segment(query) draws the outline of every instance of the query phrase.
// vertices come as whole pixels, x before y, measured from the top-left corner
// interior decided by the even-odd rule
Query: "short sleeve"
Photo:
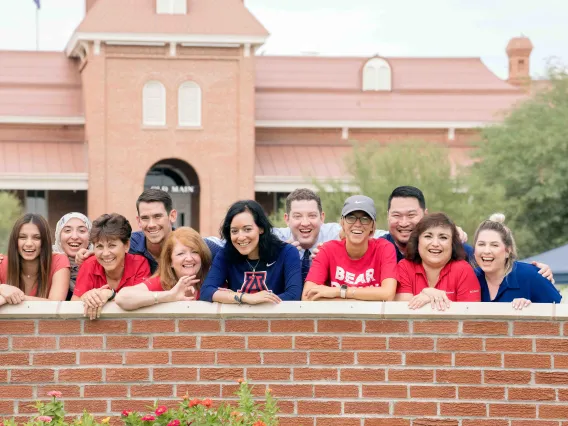
[[[530,287],[530,300],[534,303],[560,303],[562,298],[559,292],[553,284],[547,279],[538,273],[538,267],[529,264],[530,268],[527,268],[530,272],[527,277]]]
[[[162,286],[161,281],[159,276],[154,276],[143,281],[143,284],[145,284],[149,291],[155,292],[156,291],[164,291],[163,287]]]
[[[57,272],[62,269],[66,268],[70,268],[70,264],[69,259],[67,255],[61,254],[53,254],[52,259],[52,263],[51,267],[50,278]]]
[[[394,245],[383,239],[376,240],[377,244],[382,244],[383,246],[380,253],[380,283],[386,279],[390,278],[397,279],[397,260],[396,251]]]
[[[313,260],[307,276],[306,278],[306,282],[310,281],[316,284],[325,285],[330,279],[330,254],[327,253],[330,248],[330,244],[324,244],[320,249],[318,253]]]
[[[138,258],[142,258],[140,259],[135,259],[138,263],[134,278],[134,285],[135,285],[142,282],[148,278],[151,274],[149,264],[146,258],[142,256],[135,256]]]
[[[8,258],[6,257],[5,256],[3,260],[0,264],[0,284],[7,284],[7,276]]]
[[[93,272],[96,262],[96,258],[92,256],[86,260],[79,269],[76,282],[75,287],[73,294],[74,296],[81,297],[85,293],[93,288],[94,288]]]
[[[414,274],[411,274],[412,265],[409,260],[404,260],[399,262],[397,266],[398,284],[397,289],[397,293],[407,293],[414,294],[414,287],[410,277]]]
[[[473,268],[465,261],[456,262],[456,266],[459,266],[459,277],[456,290],[456,302],[477,302],[481,301],[481,293],[479,280],[478,280]]]

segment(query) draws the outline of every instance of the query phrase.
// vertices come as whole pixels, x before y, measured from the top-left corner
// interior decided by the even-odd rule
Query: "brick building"
[[[207,235],[215,232],[228,205],[236,199],[255,197],[270,210],[280,198],[295,188],[309,184],[311,177],[344,178],[343,157],[351,149],[350,141],[394,141],[413,136],[448,145],[453,162],[468,163],[469,142],[479,127],[502,119],[501,113],[526,96],[520,85],[529,75],[530,40],[516,37],[508,44],[509,80],[500,80],[477,58],[409,58],[283,57],[255,56],[255,50],[265,42],[269,34],[239,0],[86,0],[86,16],[70,39],[64,52],[38,52],[0,51],[0,190],[16,190],[28,210],[45,214],[53,225],[65,211],[83,211],[93,218],[105,212],[118,211],[134,221],[134,202],[144,187],[162,187],[170,191],[180,215],[178,225],[190,225]]]

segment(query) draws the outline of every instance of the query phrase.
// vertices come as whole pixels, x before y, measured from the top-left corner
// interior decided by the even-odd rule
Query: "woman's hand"
[[[6,284],[0,284],[0,295],[6,299],[6,303],[10,304],[14,304],[14,305],[22,303],[25,299],[25,293],[17,287]]]
[[[191,276],[185,276],[181,277],[173,288],[168,291],[168,296],[167,301],[188,301],[195,300],[195,285],[201,281],[194,275]]]
[[[75,262],[77,266],[81,266],[82,263],[89,257],[94,253],[86,248],[80,248],[75,257]]]
[[[112,294],[112,290],[104,289],[93,289],[88,291],[81,296],[81,300],[84,304],[84,316],[88,317],[92,320],[99,318],[103,307],[105,305]]]
[[[450,302],[447,295],[444,291],[432,288],[426,288],[420,293],[412,298],[409,303],[409,309],[418,309],[429,303],[431,304],[432,309],[443,311],[450,307]]]
[[[264,303],[280,303],[281,299],[275,294],[268,291],[264,290],[253,294],[247,293],[243,294],[242,301],[244,303],[254,305]]]
[[[324,298],[332,299],[333,298],[337,298],[341,295],[338,287],[332,287],[324,285],[315,285],[309,289],[306,293],[306,300],[313,301]]]
[[[528,299],[522,298],[517,298],[512,301],[512,307],[516,310],[522,310],[524,307],[528,307],[532,302]]]

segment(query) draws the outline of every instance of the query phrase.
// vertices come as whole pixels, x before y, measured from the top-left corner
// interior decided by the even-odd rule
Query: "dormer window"
[[[363,91],[392,91],[392,74],[390,66],[386,60],[377,57],[369,60],[364,66],[362,76],[362,87]]]
[[[187,0],[156,0],[156,12],[159,14],[187,14]]]

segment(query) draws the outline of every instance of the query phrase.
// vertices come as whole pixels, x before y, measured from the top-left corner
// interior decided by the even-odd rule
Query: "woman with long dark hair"
[[[277,303],[281,301],[301,300],[302,282],[299,257],[296,248],[279,240],[272,232],[273,227],[261,206],[254,200],[243,200],[235,203],[230,207],[223,222],[220,232],[227,243],[217,255],[201,289],[200,300],[212,302],[244,304]],[[228,288],[222,288],[228,282]]]
[[[68,292],[70,278],[69,261],[66,255],[52,253],[52,246],[53,242],[48,223],[41,215],[29,213],[19,218],[14,225],[8,242],[8,256],[0,265],[0,304],[18,304],[26,300],[65,300]]]

